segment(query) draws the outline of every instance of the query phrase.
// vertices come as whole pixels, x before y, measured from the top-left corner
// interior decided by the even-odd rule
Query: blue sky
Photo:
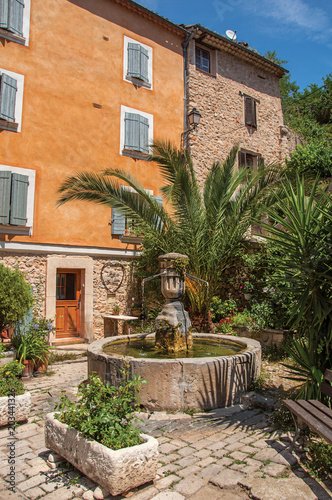
[[[322,78],[332,72],[332,0],[209,0],[205,2],[201,0],[135,0],[140,4],[152,10],[178,24],[193,24],[198,23],[220,34],[225,34],[226,29],[237,30],[238,41],[244,41],[263,55],[268,51],[276,50],[279,58],[289,62],[283,66],[290,71],[292,80],[297,82],[301,90],[311,83],[322,84]]]

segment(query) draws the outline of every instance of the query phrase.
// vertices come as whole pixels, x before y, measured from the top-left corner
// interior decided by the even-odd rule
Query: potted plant
[[[13,425],[17,422],[21,422],[27,420],[29,414],[31,403],[31,398],[30,393],[26,392],[23,384],[19,377],[22,372],[24,366],[15,360],[6,364],[0,368],[0,426],[9,425],[7,424]]]
[[[244,296],[246,300],[250,300],[253,292],[254,290],[254,285],[248,281],[245,281],[241,287],[240,285],[240,289],[244,295]]]
[[[114,305],[113,308],[113,315],[119,315],[120,311],[120,307],[118,305]]]
[[[16,357],[24,366],[22,376],[32,376],[36,363],[42,363],[47,364],[50,350],[50,346],[47,342],[45,332],[39,324],[34,320],[27,325],[19,327],[15,333],[12,342],[17,351],[16,353]]]
[[[47,447],[57,453],[90,478],[115,496],[154,479],[156,475],[158,466],[158,441],[149,435],[141,434],[137,426],[133,425],[133,412],[139,410],[139,400],[135,394],[140,388],[143,381],[139,377],[134,377],[130,381],[128,370],[123,370],[120,384],[117,388],[108,384],[104,385],[98,376],[90,376],[87,382],[79,387],[77,402],[71,402],[64,393],[56,407],[57,413],[46,415],[45,430],[45,442]]]

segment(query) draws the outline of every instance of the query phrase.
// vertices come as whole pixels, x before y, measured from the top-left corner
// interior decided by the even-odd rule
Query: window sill
[[[211,73],[196,67],[196,71],[197,71],[203,74],[211,77],[216,78],[216,74],[215,73]]]
[[[10,131],[17,132],[18,127],[18,123],[12,122],[2,119],[0,119],[0,130],[6,130]]]
[[[151,83],[145,81],[135,77],[128,75],[126,75],[126,81],[133,83],[135,86],[144,87],[150,89],[151,89],[152,86]]]
[[[121,235],[119,239],[119,241],[123,243],[136,244],[141,244],[143,240],[143,238],[142,236],[126,235]]]
[[[11,41],[24,45],[26,44],[26,40],[25,37],[24,37],[8,31],[2,28],[0,28],[0,37],[4,38],[10,41]]]
[[[32,234],[32,227],[28,226],[18,226],[7,224],[0,224],[0,234],[9,234],[24,235],[28,235],[28,236]]]
[[[143,152],[127,149],[124,148],[122,151],[122,155],[124,156],[128,156],[133,158],[136,159],[148,160],[149,158],[149,154]]]

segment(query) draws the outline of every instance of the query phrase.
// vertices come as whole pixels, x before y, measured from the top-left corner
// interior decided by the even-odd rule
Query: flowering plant
[[[242,293],[248,294],[253,292],[254,290],[254,285],[248,281],[245,281],[241,287],[240,285],[240,291],[241,289]]]

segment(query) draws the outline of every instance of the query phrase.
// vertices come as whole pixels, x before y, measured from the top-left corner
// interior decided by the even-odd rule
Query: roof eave
[[[186,29],[192,32],[198,28],[197,32],[194,36],[194,39],[202,41],[205,44],[209,45],[214,48],[219,49],[237,56],[241,59],[249,60],[252,63],[270,73],[274,74],[280,78],[289,71],[276,63],[259,54],[252,51],[252,50],[240,45],[239,43],[226,38],[198,24],[195,25],[186,26]]]
[[[113,0],[118,4],[125,6],[127,8],[152,21],[156,24],[162,26],[170,31],[179,35],[185,38],[190,32],[186,28],[176,24],[146,8],[139,4],[138,4],[132,0]]]

